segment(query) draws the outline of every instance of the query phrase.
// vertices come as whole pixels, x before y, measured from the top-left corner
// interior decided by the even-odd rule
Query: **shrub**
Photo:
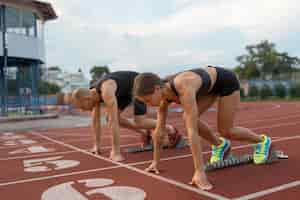
[[[259,93],[261,98],[261,99],[265,99],[272,96],[273,94],[271,87],[265,84],[265,85],[262,86]]]
[[[276,96],[282,98],[286,97],[287,93],[285,86],[282,84],[276,84],[275,87],[274,86]]]
[[[292,85],[289,89],[289,95],[292,97],[300,97],[300,83]]]
[[[259,91],[257,87],[255,86],[251,86],[250,85],[249,90],[248,96],[253,97],[257,97],[259,95]]]
[[[245,98],[245,92],[243,88],[240,88],[240,96],[241,98]]]

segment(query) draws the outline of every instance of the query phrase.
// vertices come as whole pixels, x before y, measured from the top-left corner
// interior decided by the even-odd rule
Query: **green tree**
[[[243,68],[240,66],[238,66],[233,69],[233,70],[235,74],[237,74],[240,79],[243,79],[244,75],[243,74]]]
[[[240,88],[240,96],[241,98],[245,98],[245,92],[243,88]]]
[[[246,46],[247,53],[243,55],[237,57],[237,61],[239,62],[239,67],[238,71],[242,78],[248,79],[255,78],[259,77],[265,80],[268,74],[273,78],[278,78],[283,72],[286,73],[286,72],[291,74],[296,68],[296,66],[300,64],[299,58],[290,56],[285,52],[281,53],[276,50],[275,44],[266,40],[254,45],[250,45]]]
[[[91,76],[92,78],[91,83],[92,83],[102,77],[103,73],[109,73],[110,71],[108,67],[109,66],[94,66],[90,71]]]
[[[289,95],[292,97],[300,97],[300,83],[299,83],[292,85],[289,89]]]
[[[256,64],[254,63],[248,63],[245,67],[244,73],[245,79],[258,78],[260,77],[260,72]]]
[[[61,90],[61,89],[58,85],[44,81],[40,81],[38,91],[39,89],[39,94],[45,95],[50,94],[55,94],[60,92]]]
[[[278,77],[280,74],[287,73],[289,76],[286,78],[291,79],[292,77],[292,73],[297,71],[299,69],[295,68],[300,64],[300,59],[296,57],[292,57],[288,55],[289,54],[285,52],[283,53],[278,53],[278,64],[275,73]]]

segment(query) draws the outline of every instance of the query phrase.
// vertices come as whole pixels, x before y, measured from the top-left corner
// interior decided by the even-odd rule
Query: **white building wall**
[[[8,55],[8,56],[13,57],[24,58],[33,59],[37,59],[42,61],[45,62],[45,48],[43,38],[30,37],[13,33],[8,33],[7,35]],[[2,32],[0,32],[0,47],[2,47]],[[3,56],[3,50],[4,49],[0,48],[0,56]]]
[[[48,82],[56,84],[62,88],[62,92],[67,93],[69,93],[73,91],[74,89],[79,88],[88,88],[89,86],[89,80],[85,77],[83,72],[70,73],[61,71],[59,70],[46,70],[42,78],[44,80],[48,81]]]

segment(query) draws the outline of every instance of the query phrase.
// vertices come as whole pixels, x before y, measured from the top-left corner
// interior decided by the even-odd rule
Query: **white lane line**
[[[0,161],[5,161],[19,159],[29,158],[38,157],[45,156],[60,155],[68,154],[78,152],[74,150],[71,151],[64,151],[60,152],[46,153],[42,153],[34,154],[23,156],[17,156],[4,158],[0,158]]]
[[[298,114],[296,115],[290,115],[286,117],[279,117],[277,118],[275,117],[271,119],[264,119],[252,120],[248,120],[244,122],[237,122],[239,121],[235,122],[239,125],[243,125],[252,124],[258,122],[263,122],[268,123],[274,121],[278,121],[287,119],[291,119],[295,118],[299,119],[300,117],[300,115]]]
[[[79,151],[73,150],[71,151],[54,152],[52,153],[36,154],[29,155],[23,156],[16,156],[12,157],[0,158],[0,161],[4,161],[18,159],[28,158],[35,157],[48,156],[64,154],[68,154],[77,152]],[[120,145],[120,147],[124,148],[127,147],[140,145],[140,143],[131,143],[133,144]],[[105,146],[100,149],[102,150],[107,149],[111,149],[111,146]],[[53,142],[50,143],[53,144]],[[86,149],[87,151],[89,150],[87,149]]]
[[[249,119],[244,119],[240,120],[238,119],[234,122],[237,124],[245,124],[258,122],[265,121],[267,122],[279,119],[279,118],[282,119],[286,119],[290,118],[299,117],[299,112],[295,112],[297,113],[283,114],[285,115],[281,114],[278,116],[273,116],[275,115],[262,117],[262,119],[256,119],[258,118],[254,119],[253,118]],[[206,119],[208,123],[212,123],[216,121],[213,119]],[[257,115],[256,113],[255,115]]]
[[[4,183],[1,183],[0,186],[4,186],[22,183],[34,182],[35,181],[46,180],[54,178],[64,177],[68,176],[75,175],[83,174],[93,172],[108,170],[117,168],[121,168],[123,166],[117,165],[119,166],[115,166],[104,168],[96,169],[81,171],[77,172],[67,173],[56,175],[43,177],[27,179],[16,181]],[[189,155],[185,155],[170,157],[162,159],[160,160],[163,161],[172,160],[184,158],[191,157],[191,154],[187,154]],[[292,137],[288,137],[275,140],[272,142],[277,142],[289,140],[294,139],[300,139],[300,136],[294,136]],[[127,164],[133,166],[146,164],[152,162],[152,160],[148,161],[146,161],[133,163],[129,163]],[[233,150],[236,149],[240,149],[252,146],[250,145],[240,145],[242,146],[237,146],[232,148]],[[207,154],[212,152],[210,151],[205,151],[207,152],[203,152],[203,154]],[[258,194],[254,193],[257,195],[266,195],[265,193],[261,194],[261,192]],[[241,197],[243,198],[249,198],[248,195],[246,196]],[[69,152],[79,152],[76,150],[72,151]],[[279,191],[277,188],[276,191],[273,191],[274,189],[271,190],[274,192]],[[266,192],[270,192],[269,190]],[[286,186],[283,187],[286,188]],[[279,190],[281,188],[280,186]]]
[[[77,137],[82,136],[91,137],[91,133],[84,133],[82,132],[87,130],[79,130],[81,131],[76,130],[76,132],[68,132],[63,129],[62,130],[58,130],[56,131],[50,130],[40,133],[42,135],[49,135],[58,137],[69,136]],[[138,133],[133,133],[127,134],[129,133],[123,134],[121,133],[120,136],[123,137],[135,137],[133,138],[139,137],[140,134]],[[101,137],[111,137],[110,135],[106,135],[106,134]],[[122,130],[120,131],[122,132]]]
[[[235,200],[248,200],[264,196],[280,191],[288,189],[295,187],[300,186],[300,180],[298,180],[293,182],[292,182],[278,186],[264,190],[263,190],[259,192],[252,193],[247,195],[236,198]]]
[[[184,154],[186,155],[175,156],[159,159],[162,161],[174,160],[179,159],[187,158],[192,156],[192,154]],[[298,136],[285,137],[278,139],[272,140],[273,144],[275,142],[280,142],[289,140],[300,139],[300,135]],[[149,161],[144,161],[132,163],[128,163],[126,164],[134,166],[139,165],[148,164],[152,162],[152,160],[147,160]],[[250,147],[254,146],[252,144],[249,144],[245,145],[241,145],[230,148],[233,150],[241,149]],[[206,151],[202,153],[204,154],[208,154],[212,152],[210,151]]]
[[[125,168],[132,171],[136,172],[155,179],[165,182],[178,187],[179,188],[191,191],[204,196],[219,200],[229,200],[229,199],[223,196],[206,191],[204,191],[186,184],[170,179],[151,173],[146,172],[143,170],[118,162],[116,162],[102,156],[89,153],[89,152],[83,150],[72,145],[67,144],[63,142],[58,141],[43,135],[41,135],[37,133],[31,132],[32,134],[36,135],[53,142],[54,143],[62,145],[78,151],[90,156],[112,163]]]
[[[291,126],[300,124],[300,122],[295,122],[291,123],[287,122],[289,123],[281,123],[274,125],[262,126],[254,128],[248,127],[249,128],[252,130],[257,130],[255,131],[262,129],[267,129],[280,127],[285,126]],[[210,127],[216,128],[216,126],[212,126]]]
[[[0,187],[3,186],[13,185],[16,184],[32,182],[37,181],[50,179],[55,178],[70,176],[74,175],[78,175],[87,173],[96,172],[107,170],[118,168],[121,168],[121,166],[110,166],[112,167],[100,168],[95,169],[80,171],[76,172],[66,173],[55,175],[42,177],[26,179],[22,180],[14,181],[12,182],[0,183]]]
[[[5,147],[0,147],[0,149],[10,149],[25,148],[30,146],[28,145],[15,145],[17,146]],[[128,144],[120,145],[120,147],[125,147],[139,145],[142,143],[132,143]],[[53,142],[48,142],[49,141],[45,142],[39,142],[34,144],[42,145],[46,145],[53,144]],[[100,148],[102,149],[110,149],[111,147],[111,145],[106,145],[102,147]],[[68,140],[66,140],[66,142],[71,142]]]

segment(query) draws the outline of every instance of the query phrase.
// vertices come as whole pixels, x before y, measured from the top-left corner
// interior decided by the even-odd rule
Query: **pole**
[[[2,13],[2,40],[3,46],[2,44],[3,52],[3,64],[0,71],[1,75],[1,79],[2,91],[1,93],[2,101],[1,105],[2,109],[2,116],[6,116],[7,114],[7,86],[6,82],[5,71],[7,68],[7,57],[8,51],[7,44],[7,40],[6,35],[7,37],[6,30],[6,12],[5,5],[1,5]]]

